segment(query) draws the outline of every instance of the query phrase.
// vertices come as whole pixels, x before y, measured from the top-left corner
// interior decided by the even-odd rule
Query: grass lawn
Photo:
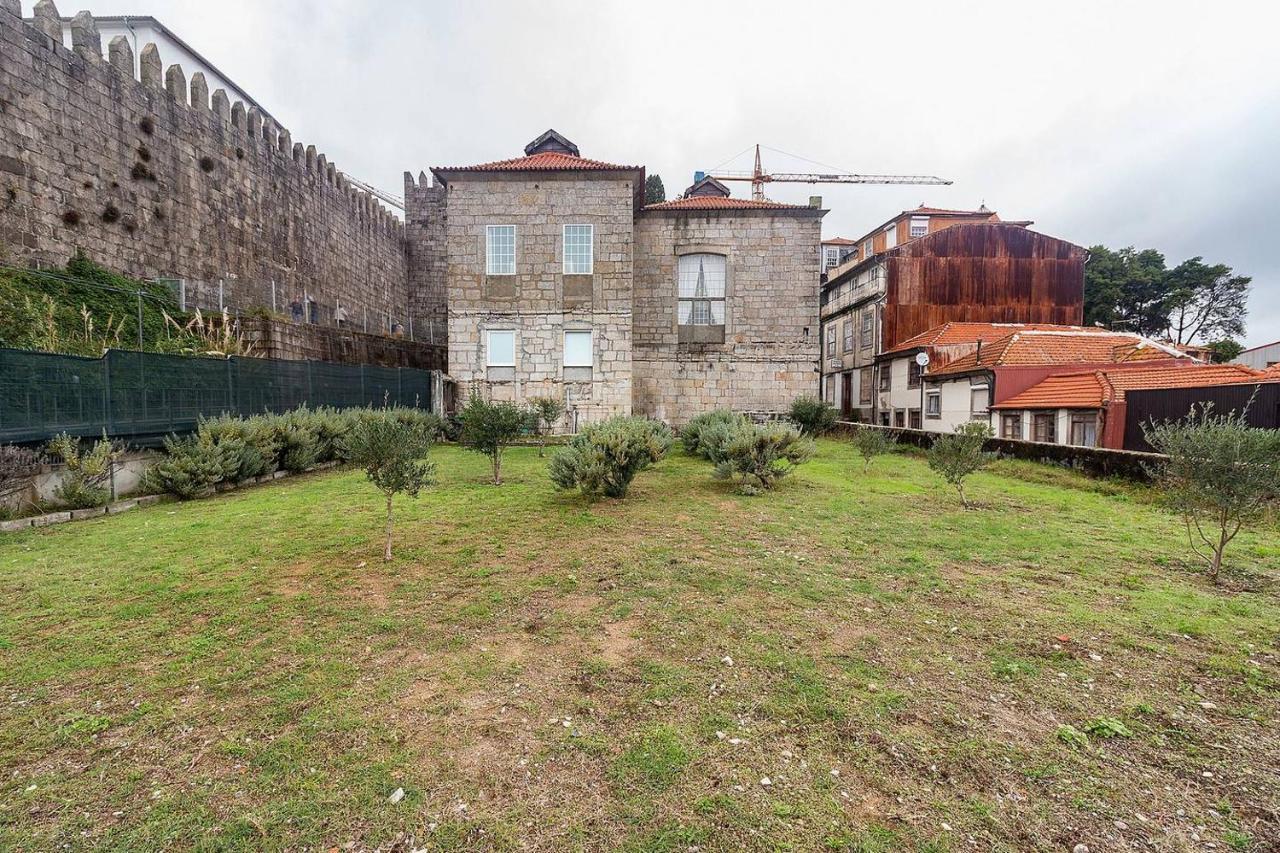
[[[381,562],[381,499],[359,472],[341,471],[0,538],[0,848],[406,849],[665,850],[1072,850],[1277,850],[1280,837],[1280,527],[1243,533],[1229,553],[1232,589],[1213,588],[1190,558],[1181,524],[1142,492],[1024,463],[1003,463],[971,481],[980,510],[965,512],[916,455],[884,457],[865,475],[850,445],[824,440],[818,457],[768,497],[740,497],[680,450],[638,479],[628,500],[592,503],[553,491],[534,448],[509,452],[504,486],[486,485],[487,459],[448,446],[433,450],[441,481],[418,501],[397,500],[397,559]]]

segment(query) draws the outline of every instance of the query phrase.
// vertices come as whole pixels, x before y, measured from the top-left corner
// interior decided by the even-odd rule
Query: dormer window
[[[913,216],[910,221],[909,238],[914,239],[927,235],[929,228],[929,220],[927,216]]]

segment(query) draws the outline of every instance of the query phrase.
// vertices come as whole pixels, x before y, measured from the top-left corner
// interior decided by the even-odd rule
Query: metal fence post
[[[110,350],[102,358],[104,385],[102,391],[102,420],[104,431],[109,435],[113,434],[110,421],[112,388],[110,367],[111,363]]]
[[[234,393],[234,383],[232,373],[232,357],[226,358],[225,378],[226,382],[226,402],[225,413],[233,415],[239,415],[238,409],[235,404]]]
[[[143,318],[142,291],[140,288],[136,293],[137,309],[137,326],[138,348],[139,352],[143,350]]]

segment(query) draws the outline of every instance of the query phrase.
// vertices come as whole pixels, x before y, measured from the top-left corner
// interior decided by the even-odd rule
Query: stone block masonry
[[[63,48],[59,15],[50,0],[40,0],[32,23],[22,22],[15,2],[0,3],[0,249],[7,263],[63,264],[78,249],[109,268],[137,277],[185,279],[188,305],[211,309],[267,306],[283,312],[294,299],[314,301],[314,320],[329,324],[340,305],[350,327],[385,333],[397,322],[407,331],[420,320],[410,310],[441,314],[444,306],[410,305],[404,226],[368,194],[354,188],[316,147],[293,142],[289,132],[218,90],[210,94],[204,77],[164,63],[154,44],[141,48],[141,80],[133,78],[133,51],[125,38],[113,39],[104,59],[93,17],[81,12],[72,24],[74,50]]]

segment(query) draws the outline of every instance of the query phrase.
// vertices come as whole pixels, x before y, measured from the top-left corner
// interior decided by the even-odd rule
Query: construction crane
[[[877,175],[846,173],[770,173],[763,170],[759,143],[755,147],[754,169],[750,171],[712,171],[706,176],[722,181],[750,181],[752,185],[752,199],[759,201],[765,200],[764,187],[766,183],[776,182],[816,184],[821,183],[883,184],[898,185],[951,185],[952,181],[933,176],[915,175]]]
[[[347,182],[384,202],[389,205],[403,211],[405,210],[405,203],[403,199],[381,190],[356,179],[349,175],[344,175]]]

